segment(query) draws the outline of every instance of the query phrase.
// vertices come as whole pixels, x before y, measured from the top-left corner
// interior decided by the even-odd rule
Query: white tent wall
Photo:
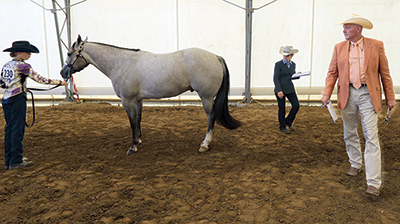
[[[240,98],[245,89],[245,11],[221,0],[150,0],[142,1],[120,0],[116,1],[104,0],[88,0],[71,8],[72,42],[76,40],[78,34],[90,41],[99,42],[130,48],[136,48],[157,53],[166,53],[190,47],[198,47],[208,50],[225,58],[231,74],[231,96]],[[360,14],[370,19],[374,25],[373,30],[364,30],[364,36],[371,37],[384,41],[395,86],[400,86],[399,67],[399,52],[395,41],[400,24],[395,22],[400,20],[400,0],[280,0],[253,12],[252,46],[251,91],[254,97],[273,96],[273,70],[275,62],[282,59],[278,52],[280,46],[289,44],[300,50],[293,59],[296,63],[298,71],[311,71],[312,75],[295,81],[296,88],[304,94],[318,94],[322,91],[334,44],[344,40],[341,26],[334,23],[338,20],[343,19],[351,12]],[[40,49],[40,54],[33,54],[29,62],[35,70],[46,77],[60,79],[59,73],[61,66],[53,13],[40,7],[28,0],[0,0],[0,25],[2,32],[0,39],[0,47],[5,50],[14,40],[28,40]],[[73,75],[80,94],[89,95],[114,95],[109,79],[91,65],[81,72]],[[48,9],[52,8],[52,2],[48,0],[33,0]],[[253,7],[257,8],[271,1],[253,0]],[[0,60],[3,64],[11,59],[7,53],[1,53]],[[229,0],[233,3],[245,7],[246,0]],[[60,28],[64,19],[64,13],[58,12]],[[36,83],[29,81],[29,86],[38,87]],[[60,87],[55,94],[60,94],[64,91]],[[66,41],[66,32],[64,31],[62,40]],[[57,0],[62,6],[65,0]],[[72,5],[80,0],[71,0]],[[66,58],[66,50],[63,46],[64,56]]]
[[[26,0],[2,0],[0,3],[0,28],[1,32],[0,43],[0,51],[11,46],[13,41],[20,40],[28,40],[40,50],[40,54],[32,54],[32,57],[28,61],[38,73],[48,78],[61,79],[59,72],[61,67],[61,63],[58,51],[58,45],[56,35],[54,18],[52,13],[42,10],[41,8]],[[11,59],[7,51],[0,54],[1,66]],[[32,87],[41,86],[28,78],[28,85]],[[56,92],[61,94],[63,89],[59,88]],[[51,8],[51,4],[47,7]]]
[[[346,18],[347,14],[352,13],[356,13],[364,16],[371,20],[374,26],[371,30],[363,29],[363,36],[378,39],[384,42],[385,47],[393,80],[396,87],[400,87],[400,67],[398,65],[400,61],[397,41],[396,41],[400,28],[400,24],[396,22],[400,20],[400,1],[396,0],[366,0],[362,1],[352,0],[316,0],[314,14],[314,30],[312,58],[312,71],[314,75],[312,77],[312,87],[323,86],[325,78],[333,51],[334,44],[344,40],[341,25],[334,25],[335,22]],[[396,88],[396,92],[400,94],[400,89]]]
[[[253,18],[254,22],[253,27],[253,42],[252,81],[253,95],[269,95],[273,94],[273,89],[274,85],[273,80],[274,66],[277,61],[282,60],[282,55],[279,54],[279,47],[286,45],[290,45],[299,50],[299,53],[294,56],[293,60],[296,64],[296,71],[310,71],[312,57],[311,53],[312,45],[313,9],[313,0],[298,0],[294,1],[288,0],[280,0],[264,8],[255,11]],[[310,87],[310,77],[302,77],[301,79],[294,81],[295,87]],[[258,0],[253,3],[256,8],[267,2],[262,2]]]
[[[187,1],[181,0],[179,3],[179,48],[198,47],[208,50],[216,54],[221,56],[226,60],[231,77],[231,88],[244,88],[245,75],[245,14],[244,10],[232,6],[222,1],[209,0],[201,1],[197,0],[193,1]]]
[[[244,86],[244,59],[245,55],[244,36],[244,12],[221,1],[210,0],[196,1],[159,0],[141,1],[128,1],[123,4],[116,5],[113,1],[100,0],[98,1],[88,1],[84,3],[85,7],[77,7],[73,9],[72,20],[73,25],[72,36],[75,40],[77,35],[88,36],[89,41],[101,42],[129,48],[137,48],[156,53],[166,53],[191,47],[198,47],[208,50],[225,58],[231,73],[231,88]],[[80,91],[85,93],[89,90],[100,95],[99,91],[109,94],[110,92],[107,86],[111,86],[109,80],[94,68],[90,67],[81,72],[86,74],[78,74],[74,76]],[[88,15],[86,7],[95,9],[93,15]],[[81,18],[84,13],[86,19]],[[186,95],[193,95],[189,91]]]
[[[99,42],[129,48],[139,48],[143,50],[154,52],[169,52],[177,50],[176,4],[175,0],[122,1],[116,4],[116,1],[100,0],[95,1],[89,0],[76,7],[71,11],[72,36],[74,42],[79,34],[84,38],[88,37],[88,41]],[[102,87],[104,92],[110,93],[111,92],[103,87],[111,88],[111,84],[110,80],[92,66],[90,66],[78,74],[74,75],[76,83],[79,89],[89,88],[93,91]]]

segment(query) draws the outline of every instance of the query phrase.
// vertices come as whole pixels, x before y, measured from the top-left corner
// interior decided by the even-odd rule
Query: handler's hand
[[[283,92],[281,91],[279,92],[278,93],[278,97],[282,99],[284,96]]]
[[[327,106],[327,102],[329,101],[330,97],[328,95],[324,95],[321,99],[321,103],[325,106]]]
[[[62,87],[63,86],[67,86],[68,84],[68,82],[62,81],[61,82]]]
[[[389,109],[390,110],[395,106],[396,102],[395,100],[387,100],[386,102],[387,106]]]

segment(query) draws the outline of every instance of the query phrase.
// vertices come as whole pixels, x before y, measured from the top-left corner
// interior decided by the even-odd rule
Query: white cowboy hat
[[[346,20],[341,20],[336,22],[335,24],[356,24],[361,26],[364,28],[368,29],[372,29],[373,28],[373,24],[369,20],[365,18],[360,15],[352,13],[347,16]]]
[[[280,50],[279,51],[280,54],[283,55],[289,55],[298,53],[298,49],[294,49],[292,46],[286,45],[288,46],[281,46]]]

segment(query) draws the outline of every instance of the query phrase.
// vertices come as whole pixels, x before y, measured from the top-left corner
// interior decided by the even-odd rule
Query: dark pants
[[[279,111],[278,112],[278,120],[279,118],[280,129],[283,129],[287,127],[285,126],[291,126],[294,121],[297,113],[300,107],[300,106],[296,93],[286,94],[283,98],[279,98],[276,92],[275,95],[277,99]],[[290,102],[292,106],[292,107],[287,117],[285,117],[286,115],[286,97]]]
[[[27,107],[26,102],[27,99],[25,93],[17,95],[11,102],[3,102],[2,107],[3,105],[4,116],[6,121],[5,132],[5,166],[9,166],[23,162],[22,161],[23,146],[22,142],[24,137],[26,116]]]

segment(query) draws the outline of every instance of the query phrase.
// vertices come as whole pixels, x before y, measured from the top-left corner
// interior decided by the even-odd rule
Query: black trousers
[[[26,100],[27,101],[26,95],[23,93],[18,95],[9,103],[3,103],[2,105],[6,122],[5,131],[5,166],[9,166],[23,162],[22,161],[23,146],[22,142],[24,138],[25,127],[27,108]]]
[[[287,128],[285,127],[288,126],[292,125],[295,119],[296,115],[299,110],[300,106],[296,93],[287,94],[286,93],[284,97],[280,98],[278,96],[276,92],[275,95],[277,99],[279,111],[278,112],[278,117],[280,128],[281,129]],[[286,97],[290,102],[292,107],[287,117],[286,116]]]

